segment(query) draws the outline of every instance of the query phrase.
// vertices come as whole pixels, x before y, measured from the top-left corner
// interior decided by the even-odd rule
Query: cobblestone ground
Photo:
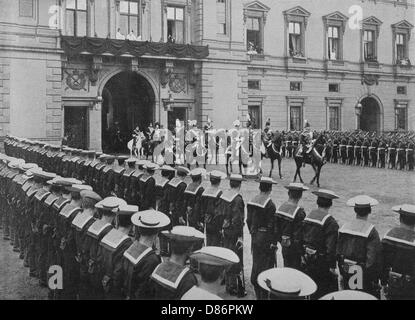
[[[338,221],[340,225],[354,217],[353,208],[348,208],[345,204],[348,199],[358,194],[365,193],[379,200],[380,204],[375,209],[370,219],[376,226],[382,237],[386,231],[397,223],[397,217],[391,210],[392,206],[407,203],[415,203],[415,173],[371,168],[360,168],[340,165],[326,164],[323,168],[320,181],[321,187],[335,191],[341,198],[335,202],[331,212]],[[29,277],[27,269],[23,267],[22,260],[18,260],[18,254],[12,252],[9,243],[4,241],[1,235],[0,242],[0,299],[45,299],[47,295],[46,290],[39,287],[37,280]],[[274,187],[272,197],[277,206],[287,199],[287,190],[283,187],[292,181],[295,170],[295,163],[291,160],[284,159],[282,165],[283,179],[279,180],[276,169],[273,176],[279,184]],[[248,294],[245,299],[255,299],[250,280],[250,271],[252,263],[250,250],[250,236],[246,227],[244,233],[244,260],[245,276]],[[256,193],[259,185],[252,180],[243,183],[242,193],[247,203]],[[305,208],[307,213],[315,207],[316,197],[310,192],[305,192],[301,205]],[[309,182],[313,176],[313,170],[308,166],[302,169],[304,182]],[[264,171],[268,174],[269,163],[264,163]],[[224,166],[208,167],[208,171],[213,168],[225,170]],[[226,188],[229,184],[224,180],[222,187]],[[316,190],[316,187],[311,187],[311,190]],[[233,170],[238,170],[236,165]]]

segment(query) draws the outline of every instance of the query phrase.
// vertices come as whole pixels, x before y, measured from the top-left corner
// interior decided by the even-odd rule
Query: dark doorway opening
[[[103,92],[102,125],[102,148],[105,153],[124,153],[128,152],[127,144],[132,138],[133,131],[137,125],[142,132],[154,121],[155,96],[151,86],[147,80],[139,74],[132,72],[122,72],[111,78],[105,86]]]
[[[187,108],[183,107],[174,107],[173,106],[172,111],[169,111],[168,116],[168,128],[171,132],[175,132],[176,124],[176,120],[180,121],[182,126],[185,126],[187,122],[188,117],[187,114]]]
[[[63,143],[73,148],[83,149],[87,149],[88,140],[87,137],[87,114],[88,106],[65,106],[64,111],[64,139]]]
[[[360,129],[364,131],[373,132],[379,132],[381,128],[380,127],[380,108],[378,102],[372,97],[366,97],[361,101],[362,107],[362,112],[360,118]]]

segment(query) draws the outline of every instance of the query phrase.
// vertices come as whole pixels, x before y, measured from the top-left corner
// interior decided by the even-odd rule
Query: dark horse
[[[315,175],[310,183],[312,185],[316,180],[318,188],[320,185],[320,180],[319,182],[320,177],[321,169],[325,163],[324,158],[325,148],[324,144],[324,140],[321,135],[316,141],[313,148],[311,152],[304,157],[302,152],[298,153],[300,146],[298,146],[295,151],[294,158],[297,167],[294,178],[293,182],[296,182],[297,174],[302,184],[303,180],[301,176],[301,168],[303,164],[307,164],[311,165],[315,173]],[[303,147],[306,148],[306,146]]]
[[[281,180],[282,178],[281,167],[282,158],[281,154],[282,138],[282,134],[278,132],[272,132],[271,135],[270,139],[268,139],[264,137],[262,137],[262,141],[264,145],[266,152],[265,154],[262,154],[262,158],[266,158],[270,159],[271,165],[269,176],[270,177],[272,177],[272,173],[274,168],[274,163],[276,159],[278,162],[279,176]],[[262,174],[262,170],[261,168],[261,172]]]

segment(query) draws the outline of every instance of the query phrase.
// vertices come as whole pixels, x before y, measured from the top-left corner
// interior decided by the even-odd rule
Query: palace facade
[[[0,0],[0,124],[0,137],[9,134],[55,143],[66,137],[72,146],[100,150],[107,148],[117,127],[126,138],[137,125],[143,128],[156,121],[168,129],[174,127],[176,120],[197,119],[200,127],[211,118],[216,128],[229,127],[236,118],[244,121],[249,114],[258,128],[262,128],[268,118],[276,130],[300,130],[307,119],[315,129],[340,130],[362,129],[373,131],[415,130],[415,41],[414,36],[415,0],[366,0],[362,1],[340,0],[275,1],[221,0]]]

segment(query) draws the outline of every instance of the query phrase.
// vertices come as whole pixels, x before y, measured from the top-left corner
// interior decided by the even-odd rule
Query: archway
[[[368,97],[363,98],[360,103],[361,103],[362,107],[360,118],[360,129],[364,131],[372,132],[377,131],[375,132],[380,132],[382,128],[381,127],[381,108],[378,101],[373,97]]]
[[[122,153],[127,152],[127,143],[132,137],[132,133],[135,127],[139,126],[141,131],[144,131],[147,126],[154,121],[155,95],[151,85],[144,77],[136,73],[125,71],[114,75],[105,85],[102,91],[103,102],[102,109],[102,148],[104,153]]]

